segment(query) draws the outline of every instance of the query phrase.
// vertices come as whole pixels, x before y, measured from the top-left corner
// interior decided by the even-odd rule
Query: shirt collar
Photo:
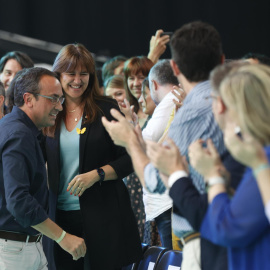
[[[38,138],[40,137],[42,133],[36,126],[33,122],[24,111],[19,108],[20,107],[14,106],[12,110],[11,114],[13,114],[20,118],[25,124],[32,132],[34,136]]]
[[[183,104],[187,104],[188,103],[193,99],[195,99],[207,90],[207,94],[209,91],[210,88],[211,90],[210,80],[205,80],[207,81],[200,82],[194,87],[191,90],[184,100],[183,103]]]

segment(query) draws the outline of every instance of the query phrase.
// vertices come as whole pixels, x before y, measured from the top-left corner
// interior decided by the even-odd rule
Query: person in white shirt
[[[173,87],[178,85],[178,80],[174,75],[169,60],[161,60],[151,68],[149,75],[149,85],[151,97],[157,106],[151,118],[142,132],[143,139],[157,142],[161,139],[163,134],[168,128],[168,124],[170,124],[170,119],[174,116],[175,108],[173,100],[175,97],[172,93]],[[172,201],[168,194],[168,191],[162,194],[148,192],[146,188],[143,188],[143,198],[146,216],[146,221],[155,220],[160,236],[163,247],[172,248],[171,221],[171,215]]]

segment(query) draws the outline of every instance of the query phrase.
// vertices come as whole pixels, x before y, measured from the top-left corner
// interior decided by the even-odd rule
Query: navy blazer
[[[194,185],[189,177],[184,177],[174,183],[170,190],[170,195],[173,200],[174,211],[188,220],[191,225],[196,231],[200,231],[200,228],[207,211],[208,207],[208,198],[207,193],[203,194],[200,194],[197,189]],[[227,249],[223,247],[216,245],[204,238],[201,238],[201,262],[202,270],[213,270],[217,269],[222,270],[228,270],[227,259]],[[230,172],[231,178],[231,187],[236,188],[240,182],[243,174],[245,170],[245,166],[244,166],[235,160],[233,158],[227,151],[221,158],[226,169]]]
[[[80,199],[80,205],[83,218],[83,224],[86,244],[88,251],[91,269],[111,269],[132,263],[140,259],[142,255],[140,240],[137,226],[131,206],[128,192],[122,178],[130,174],[133,170],[131,159],[124,148],[115,145],[101,122],[101,117],[105,115],[108,120],[113,120],[110,111],[111,108],[120,109],[114,100],[104,97],[104,99],[96,102],[101,110],[97,119],[92,123],[82,123],[81,128],[86,128],[85,133],[80,135],[80,143],[79,174],[85,173],[108,164],[114,169],[118,177],[116,180],[105,181],[101,184],[98,182],[84,192]],[[60,132],[58,128],[55,138],[47,138],[46,143],[46,151],[48,167],[49,197],[49,215],[52,220],[55,220],[58,190],[60,178],[60,161],[59,140]],[[50,252],[50,256],[52,256],[52,247],[46,247],[46,252]]]

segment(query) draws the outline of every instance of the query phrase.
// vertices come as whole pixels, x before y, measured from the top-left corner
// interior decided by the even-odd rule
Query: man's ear
[[[33,106],[33,102],[34,98],[33,94],[26,92],[26,94],[25,92],[23,96],[24,102],[24,104],[29,107],[32,107]]]
[[[153,79],[152,82],[154,86],[154,90],[157,91],[158,87],[158,85],[157,81]]]
[[[176,77],[180,74],[180,71],[177,65],[173,59],[171,59],[170,62],[170,64],[172,68],[173,72]]]
[[[226,58],[225,59],[225,54],[222,54],[221,59],[221,64],[223,64],[224,63]]]

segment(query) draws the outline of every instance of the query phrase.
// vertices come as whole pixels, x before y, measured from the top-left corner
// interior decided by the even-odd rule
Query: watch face
[[[98,173],[100,176],[104,176],[105,174],[104,170],[100,168],[98,169]]]

